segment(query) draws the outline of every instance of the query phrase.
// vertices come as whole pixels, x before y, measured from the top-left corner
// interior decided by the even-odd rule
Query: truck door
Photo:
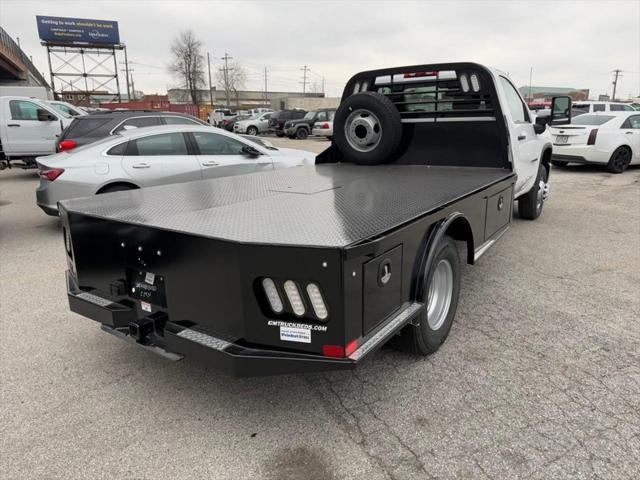
[[[123,168],[140,187],[198,180],[202,177],[197,157],[188,153],[186,140],[182,132],[144,136],[130,141],[122,161]]]
[[[210,132],[192,132],[193,137],[199,152],[198,158],[202,171],[203,178],[211,178],[236,175],[274,169],[270,155],[250,156],[242,150],[248,146],[262,152],[257,145],[246,144],[228,136]]]
[[[58,116],[38,104],[28,100],[16,100],[9,100],[9,115],[7,115],[6,131],[7,135],[7,145],[4,149],[6,155],[45,155],[55,153],[55,139],[61,132],[61,125]],[[46,110],[54,120],[38,120],[38,109]]]
[[[518,91],[508,79],[501,76],[500,79],[507,108],[505,114],[509,120],[508,125],[512,148],[514,167],[518,177],[515,187],[515,196],[517,197],[531,189],[537,177],[540,160],[539,142],[533,126],[532,120],[528,110]]]

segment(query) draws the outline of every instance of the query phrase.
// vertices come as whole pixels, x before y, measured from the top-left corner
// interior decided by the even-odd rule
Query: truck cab
[[[71,122],[73,117],[65,113],[57,110],[51,105],[44,101],[33,98],[13,96],[0,97],[0,150],[5,159],[22,158],[28,161],[36,157],[56,153],[56,139]]]

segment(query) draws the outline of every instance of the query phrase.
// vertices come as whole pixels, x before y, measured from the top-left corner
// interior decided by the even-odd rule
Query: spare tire
[[[334,143],[340,151],[346,158],[354,163],[364,165],[376,165],[389,161],[399,146],[402,134],[402,127],[400,115],[392,101],[383,95],[373,92],[362,92],[351,95],[342,102],[336,112],[334,120]]]

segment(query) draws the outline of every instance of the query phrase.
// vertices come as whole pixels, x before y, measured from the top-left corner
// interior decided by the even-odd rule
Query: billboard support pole
[[[118,98],[118,103],[122,103],[119,80],[117,61],[116,57],[115,48],[113,52],[114,68],[114,73],[115,77],[117,94]],[[125,50],[125,56],[126,54],[126,48]]]
[[[47,57],[50,75],[51,88],[53,96],[55,100],[55,91],[54,76],[52,68],[51,57],[50,47],[48,45],[47,48]]]
[[[127,91],[127,101],[130,101],[131,97],[130,85],[129,74],[128,58],[126,45],[124,45],[125,66],[126,83]]]

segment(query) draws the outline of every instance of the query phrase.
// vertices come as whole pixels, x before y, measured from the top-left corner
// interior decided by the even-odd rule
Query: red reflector
[[[346,345],[345,350],[345,356],[349,356],[357,349],[358,345],[358,339],[355,339]]]
[[[68,151],[73,149],[77,147],[77,143],[75,141],[71,140],[64,140],[59,143],[59,148],[61,152],[64,151]]]
[[[322,129],[329,129],[330,127],[328,123],[324,123],[322,126]]]
[[[58,169],[55,168],[51,169],[44,169],[40,170],[39,174],[40,176],[41,177],[50,181],[53,181],[59,177],[64,171],[64,169],[56,168]]]
[[[345,352],[344,347],[336,345],[324,345],[323,348],[323,355],[329,357],[335,357],[342,358],[345,356]]]
[[[437,72],[432,71],[430,72],[422,72],[404,73],[404,78],[416,78],[423,77],[436,76]]]
[[[595,145],[598,129],[592,129],[590,133],[588,138],[587,145]]]

